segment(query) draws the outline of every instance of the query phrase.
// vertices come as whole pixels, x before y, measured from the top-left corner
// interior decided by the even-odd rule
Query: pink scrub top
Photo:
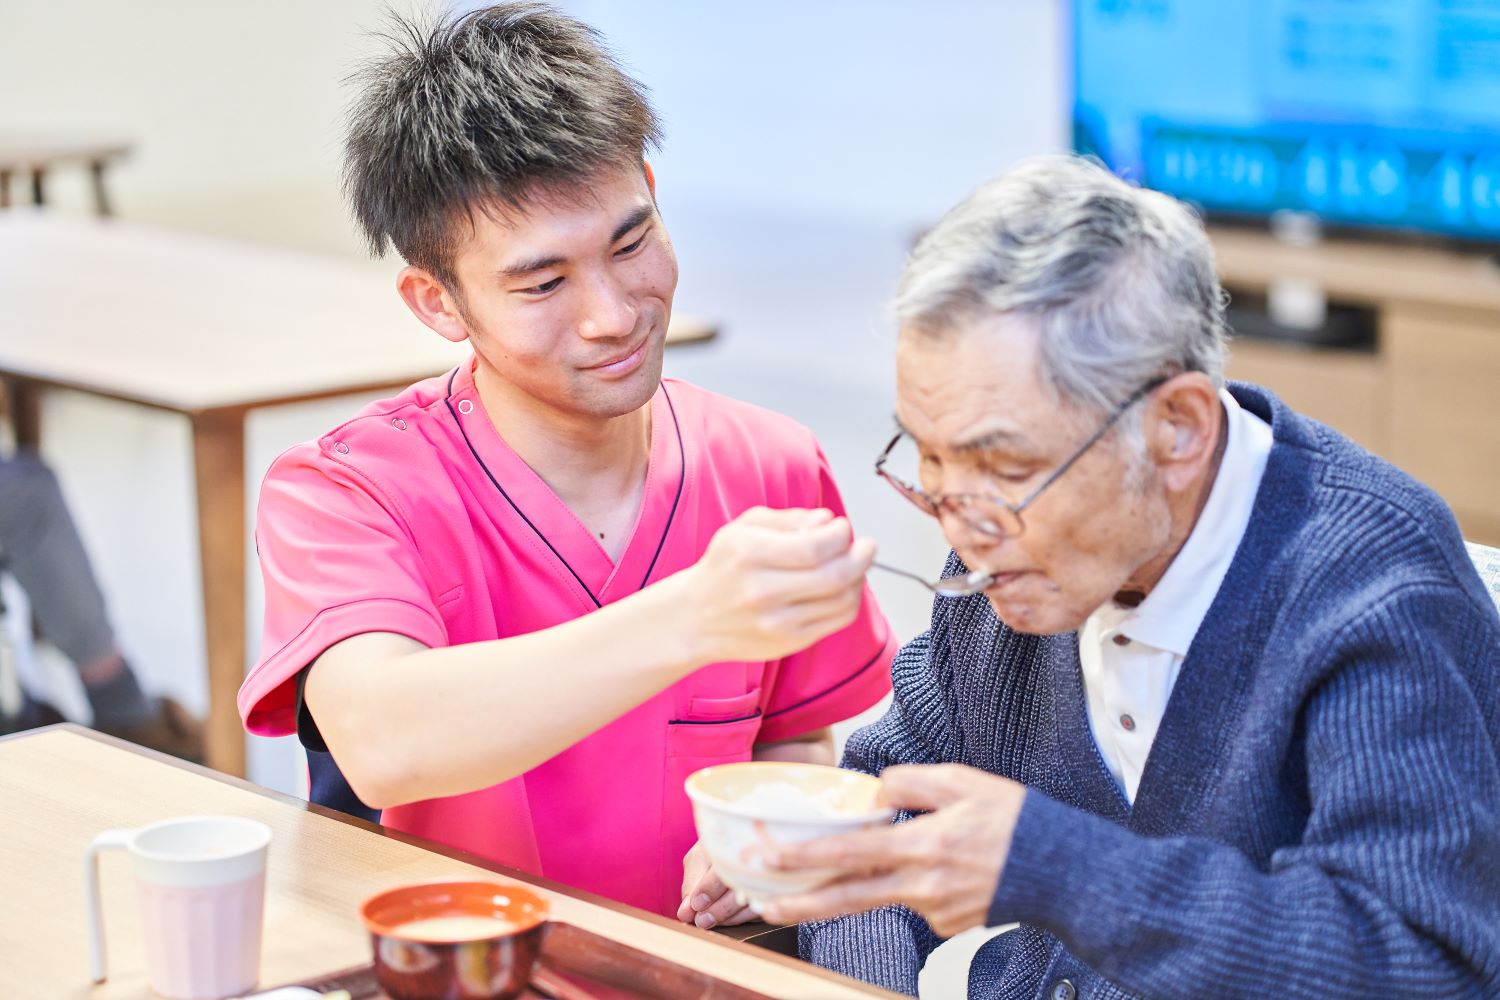
[[[718,528],[752,506],[844,509],[824,457],[811,432],[785,417],[669,379],[653,397],[651,457],[639,521],[618,563],[495,431],[477,397],[470,363],[371,406],[320,440],[294,447],[276,460],[261,489],[256,536],[265,587],[264,654],[238,693],[240,714],[250,732],[274,737],[296,732],[296,676],[328,647],[357,634],[376,631],[404,634],[432,648],[526,634],[577,618],[695,563]],[[683,856],[697,839],[682,781],[703,766],[750,759],[753,745],[792,738],[853,716],[888,693],[895,639],[868,588],[856,622],[800,653],[772,662],[725,662],[704,667],[522,776],[473,793],[406,804],[383,811],[384,825],[475,853],[485,858],[660,913],[674,913],[680,901]]]

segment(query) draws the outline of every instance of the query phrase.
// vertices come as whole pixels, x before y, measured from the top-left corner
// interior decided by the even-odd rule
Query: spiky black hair
[[[381,257],[391,245],[408,263],[424,268],[453,288],[452,258],[474,211],[521,209],[536,195],[577,185],[606,168],[635,165],[661,141],[660,124],[640,84],[622,71],[593,28],[537,3],[504,3],[476,10],[430,27],[393,15],[391,29],[384,35],[390,50],[366,64],[350,78],[361,88],[347,116],[343,188],[373,254]]]

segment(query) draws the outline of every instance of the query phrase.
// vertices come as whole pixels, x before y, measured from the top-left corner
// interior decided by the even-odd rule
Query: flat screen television
[[[1285,209],[1309,214],[1338,230],[1402,230],[1465,242],[1500,243],[1500,0],[1071,0],[1074,81],[1073,140],[1076,150],[1096,155],[1118,173],[1196,204],[1211,216],[1257,219]]]

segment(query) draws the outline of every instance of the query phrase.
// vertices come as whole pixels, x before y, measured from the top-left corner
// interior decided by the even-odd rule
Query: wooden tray
[[[571,988],[567,997],[558,991],[559,1000],[677,1000],[684,997],[700,1000],[772,1000],[764,994],[721,980],[706,972],[694,970],[566,923],[549,923],[538,962],[553,979]],[[372,964],[321,976],[295,984],[321,991],[346,989],[354,1000],[390,1000],[377,984]],[[522,1000],[544,1000],[552,994],[529,989],[521,994]]]

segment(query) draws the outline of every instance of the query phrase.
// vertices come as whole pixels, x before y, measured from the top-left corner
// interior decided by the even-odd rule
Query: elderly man
[[[1499,618],[1470,564],[1452,515],[1429,490],[1253,385],[1223,385],[1223,300],[1205,233],[1185,207],[1074,158],[1027,163],[986,186],[946,217],[917,247],[899,288],[898,437],[876,467],[916,506],[940,520],[954,551],[944,589],[972,595],[936,599],[929,631],[906,647],[894,664],[895,703],[883,719],[850,739],[845,765],[884,776],[886,799],[911,819],[894,827],[774,851],[769,862],[787,868],[833,865],[847,874],[833,886],[766,906],[771,920],[803,920],[884,907],[803,928],[804,953],[822,964],[908,992],[940,935],[1019,921],[976,953],[968,985],[972,997],[1459,997],[1500,995]]]

